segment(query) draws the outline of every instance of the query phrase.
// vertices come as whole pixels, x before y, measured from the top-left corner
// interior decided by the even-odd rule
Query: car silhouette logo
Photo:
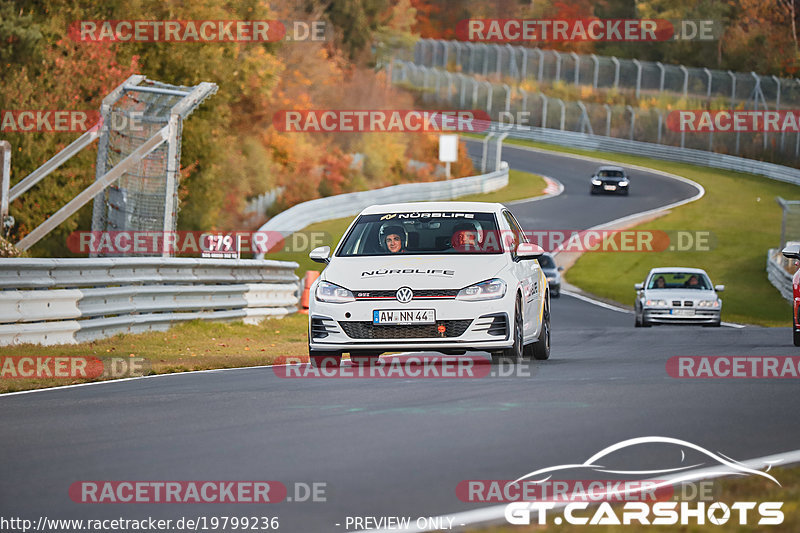
[[[413,291],[408,287],[403,287],[398,289],[396,293],[396,299],[401,303],[407,303],[411,301],[413,297]]]

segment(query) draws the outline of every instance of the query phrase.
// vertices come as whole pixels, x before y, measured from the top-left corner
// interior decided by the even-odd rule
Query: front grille
[[[359,339],[384,339],[425,338],[458,337],[466,331],[472,321],[470,318],[465,320],[449,320],[439,321],[435,324],[405,325],[376,325],[368,321],[339,321],[340,326],[349,337]],[[438,333],[438,325],[445,325],[445,333]]]
[[[687,300],[682,304],[686,307],[693,307],[694,304],[692,300]]]
[[[672,305],[675,307],[680,307],[681,305],[681,301],[677,300],[676,301],[672,301]]]
[[[484,332],[490,335],[506,337],[508,328],[507,319],[507,315],[504,313],[494,315],[486,315],[479,317],[473,329],[474,332]]]
[[[413,299],[454,298],[458,293],[460,289],[419,289],[414,291]],[[395,299],[397,290],[373,290],[371,291],[353,291],[354,295],[357,300],[364,299]]]

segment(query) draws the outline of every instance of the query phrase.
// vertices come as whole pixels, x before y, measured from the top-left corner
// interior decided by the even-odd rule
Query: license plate
[[[671,314],[678,316],[694,316],[695,314],[695,310],[693,309],[672,309]]]
[[[373,310],[373,324],[377,325],[400,324],[398,325],[409,324],[431,324],[435,323],[435,310],[431,309],[411,309],[407,310]]]
[[[609,191],[616,190],[616,186],[612,185],[605,185],[603,189]]]

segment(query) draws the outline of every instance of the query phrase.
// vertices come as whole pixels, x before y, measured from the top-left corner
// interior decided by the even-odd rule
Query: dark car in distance
[[[630,190],[630,181],[623,168],[616,166],[599,166],[591,178],[591,194],[607,193],[616,194],[628,195]]]

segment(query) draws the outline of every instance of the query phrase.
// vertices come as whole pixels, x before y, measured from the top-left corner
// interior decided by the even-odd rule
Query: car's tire
[[[629,194],[629,189],[625,189],[622,194],[625,196],[628,196]]]
[[[534,359],[539,360],[545,360],[549,359],[551,346],[550,341],[550,337],[551,333],[550,329],[550,319],[549,298],[545,300],[545,305],[542,320],[542,325],[539,336],[536,342],[531,345],[531,351]]]
[[[512,346],[499,352],[493,352],[491,355],[493,364],[509,363],[514,364],[518,363],[523,359],[524,327],[521,297],[517,296],[515,304],[514,319],[513,323],[512,338],[514,342]]]
[[[559,298],[560,296],[560,288],[551,292],[551,298]]]
[[[705,325],[705,327],[721,327],[721,321],[717,321],[710,324]]]
[[[640,314],[636,311],[635,312],[635,326],[636,328],[640,328],[643,327],[642,322],[642,318]]]
[[[793,342],[794,346],[800,346],[800,329],[796,328],[793,328]]]
[[[318,368],[328,367],[329,368],[338,368],[341,363],[341,354],[337,352],[309,351],[309,359],[311,366]]]
[[[597,193],[597,192],[593,187],[590,191],[591,196],[592,195],[596,195]]]

